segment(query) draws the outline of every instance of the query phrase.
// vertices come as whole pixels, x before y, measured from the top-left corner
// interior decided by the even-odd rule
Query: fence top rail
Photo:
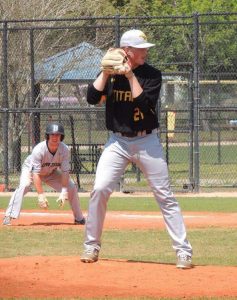
[[[93,112],[104,111],[105,108],[103,107],[75,107],[71,108],[0,108],[0,113],[43,113],[47,114],[48,113],[63,113],[68,112],[66,113],[89,112]]]
[[[237,106],[227,107],[222,107],[208,106],[210,107],[204,106],[200,106],[200,111],[203,112],[201,111],[210,112],[226,112],[228,111],[237,112]]]
[[[39,26],[19,27],[7,28],[7,30],[11,32],[18,31],[40,30],[62,30],[67,29],[76,30],[82,28],[95,28],[93,29],[100,28],[106,29],[110,28],[110,29],[115,27],[115,25],[114,24],[108,25],[103,24],[91,25],[79,25],[75,26],[75,25],[71,26],[67,25],[61,26],[55,26],[55,24],[52,26]],[[175,22],[177,23],[169,22],[171,23],[158,23],[160,24],[153,23],[149,23],[143,24],[143,26],[158,27],[162,27],[173,26],[171,27],[178,26],[193,26],[193,22],[179,23]],[[199,22],[199,25],[208,25],[227,24],[237,24],[237,19],[236,21],[232,21],[226,20],[228,21],[215,21]],[[120,25],[120,28],[128,28],[134,27],[134,23],[130,23],[125,25]],[[0,28],[0,32],[2,32],[4,28]]]
[[[199,84],[203,85],[218,84],[229,84],[227,85],[233,84],[237,84],[237,80],[199,80]],[[175,84],[186,85],[190,83],[188,80],[169,80],[165,82],[168,84],[174,85]]]
[[[194,17],[215,16],[237,16],[237,12],[215,12],[203,13],[195,12],[195,13],[188,15],[181,15],[153,16],[146,16],[142,15],[133,17],[129,16],[122,16],[118,14],[114,15],[104,16],[86,16],[75,18],[50,18],[42,19],[44,18],[38,19],[10,19],[0,20],[1,25],[2,24],[6,23],[10,24],[15,23],[29,23],[34,22],[32,23],[53,22],[57,21],[64,22],[72,22],[86,20],[113,20],[117,19],[124,20],[141,20],[141,19],[145,20],[150,19],[148,20],[161,19],[189,19]]]
[[[105,24],[85,25],[76,25],[68,26],[70,25],[59,26],[55,26],[55,24],[52,26],[39,26],[19,27],[9,27],[6,29],[10,32],[18,31],[41,30],[43,29],[48,30],[55,30],[74,29],[74,30],[82,28],[95,28],[93,29],[100,28],[104,28],[102,29],[109,28],[113,28],[116,26],[113,24],[109,25]],[[171,22],[169,23],[157,23],[159,24],[153,23],[146,23],[142,25],[144,26],[154,27],[175,26],[193,26],[193,22],[187,23],[175,23]],[[228,21],[224,22],[205,22],[205,24],[222,24],[226,23],[229,24],[235,22],[233,21]],[[128,24],[118,26],[121,28],[129,28],[134,27],[134,23],[128,23]],[[0,29],[1,32],[4,29]]]
[[[76,107],[72,108],[17,108],[19,109],[13,108],[0,108],[0,113],[45,113],[43,114],[52,113],[82,113],[90,113],[103,112],[105,111],[105,107],[87,107],[85,108]],[[208,106],[200,106],[200,111],[221,111],[219,112],[231,111],[236,112],[237,110],[237,106],[228,106],[222,107],[212,106],[206,107]],[[183,112],[189,112],[189,109],[178,109],[162,108],[160,113],[164,112],[168,112],[169,111],[182,113]]]

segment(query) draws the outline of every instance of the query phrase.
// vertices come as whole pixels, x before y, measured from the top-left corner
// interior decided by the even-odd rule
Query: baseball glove
[[[101,69],[102,71],[106,71],[106,73],[113,74],[124,74],[128,73],[131,69],[130,63],[126,53],[123,49],[119,48],[110,48],[107,52],[102,59],[101,64]]]

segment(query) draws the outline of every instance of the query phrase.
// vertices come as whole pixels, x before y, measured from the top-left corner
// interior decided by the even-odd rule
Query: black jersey
[[[104,94],[106,98],[106,125],[107,129],[116,132],[130,133],[145,130],[150,130],[158,128],[158,122],[157,115],[155,111],[156,106],[159,96],[162,79],[161,72],[155,68],[145,63],[146,64],[140,66],[133,70],[134,74],[144,91],[137,97],[133,99],[128,79],[123,75],[115,75],[109,77],[103,92],[97,91],[91,83],[88,88],[87,98],[88,104],[98,104]]]

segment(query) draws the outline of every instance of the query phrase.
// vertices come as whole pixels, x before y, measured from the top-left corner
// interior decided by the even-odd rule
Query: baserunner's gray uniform
[[[68,146],[64,142],[60,142],[58,149],[54,155],[50,152],[47,145],[47,141],[43,141],[36,145],[33,150],[31,154],[26,158],[23,164],[21,174],[19,187],[16,189],[11,198],[7,209],[5,215],[15,219],[19,217],[22,205],[23,198],[25,194],[29,191],[32,183],[32,173],[37,173],[40,175],[42,182],[53,188],[56,192],[61,192],[62,187],[61,180],[61,176],[62,172],[69,172],[70,168],[69,155],[69,150]],[[81,210],[76,186],[74,182],[69,178],[68,191],[68,199],[72,209],[75,220],[81,220],[83,217]]]

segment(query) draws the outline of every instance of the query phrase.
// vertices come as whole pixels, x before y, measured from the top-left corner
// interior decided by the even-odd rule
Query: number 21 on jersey
[[[134,110],[134,121],[136,122],[144,119],[144,115],[140,110],[140,109],[136,107]]]

